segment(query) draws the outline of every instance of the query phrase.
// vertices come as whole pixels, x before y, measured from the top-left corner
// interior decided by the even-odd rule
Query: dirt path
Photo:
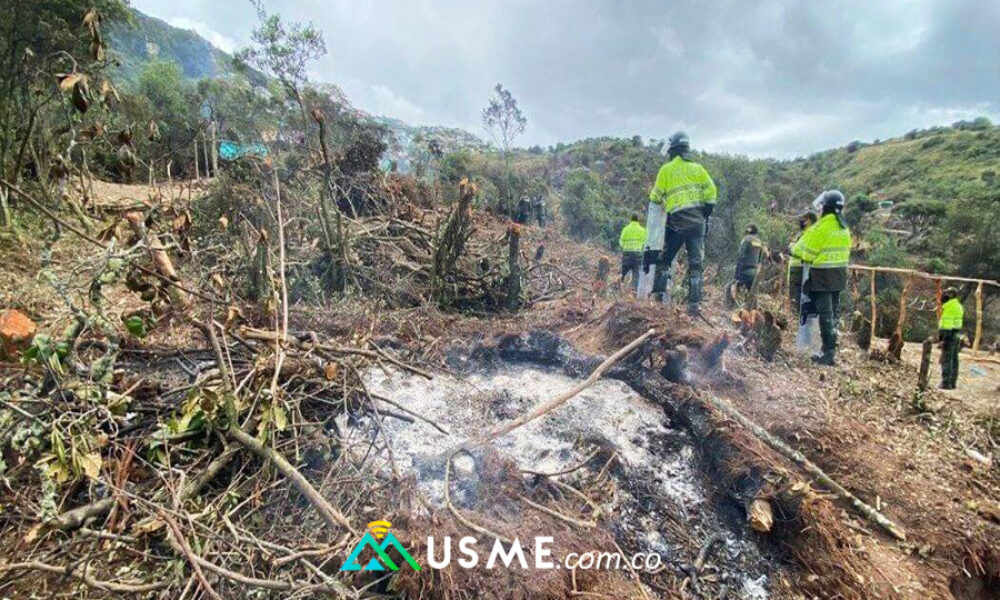
[[[974,359],[972,351],[964,348],[960,355],[960,370],[957,390],[941,390],[940,393],[951,401],[960,403],[973,414],[986,414],[1000,405],[1000,358],[987,352],[980,352],[978,357]],[[911,343],[904,346],[903,359],[911,368],[918,369],[921,357],[920,345]],[[936,386],[940,381],[940,350],[936,345],[932,352],[930,384]]]

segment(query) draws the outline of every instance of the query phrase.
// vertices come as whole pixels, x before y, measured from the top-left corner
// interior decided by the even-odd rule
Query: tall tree
[[[509,215],[514,213],[512,190],[510,155],[510,151],[515,139],[523,133],[526,127],[527,121],[511,92],[498,83],[494,89],[495,93],[482,113],[483,124],[491,134],[494,140],[501,149],[503,154],[505,169],[507,210]]]
[[[322,33],[311,24],[293,22],[286,25],[279,14],[268,14],[261,0],[250,0],[258,13],[259,23],[251,35],[252,45],[236,52],[236,65],[255,68],[276,79],[281,85],[288,97],[296,102],[301,113],[303,132],[308,147],[309,119],[303,97],[303,88],[308,81],[307,67],[310,62],[320,58],[326,54],[326,48]]]

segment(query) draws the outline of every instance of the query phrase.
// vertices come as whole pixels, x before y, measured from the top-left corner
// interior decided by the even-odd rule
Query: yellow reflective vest
[[[807,228],[790,246],[789,268],[800,268],[802,264],[801,256],[802,257],[804,245],[803,240],[805,233],[810,228]],[[814,225],[810,225],[811,228]]]
[[[688,208],[699,207],[704,204],[715,204],[717,199],[717,189],[713,181],[705,169],[698,163],[685,160],[681,157],[677,156],[663,165],[659,171],[653,188],[650,193],[650,201],[663,204],[667,214],[671,214]]]
[[[638,252],[642,251],[645,243],[647,234],[646,230],[642,225],[635,221],[630,221],[621,231],[619,239],[619,245],[623,252]]]
[[[961,330],[963,326],[964,309],[958,298],[954,298],[942,304],[939,326],[939,330]]]
[[[800,240],[801,244],[800,259],[812,269],[846,268],[849,262],[852,243],[850,231],[846,227],[842,227],[836,215],[829,213],[804,232]]]

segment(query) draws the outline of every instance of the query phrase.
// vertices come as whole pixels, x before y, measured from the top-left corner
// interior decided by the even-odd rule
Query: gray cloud
[[[315,66],[316,77],[339,84],[359,108],[417,123],[457,126],[482,134],[478,115],[496,81],[502,81],[519,99],[530,123],[521,144],[548,144],[599,135],[665,137],[676,128],[687,128],[696,146],[712,150],[788,158],[859,139],[886,138],[908,130],[983,115],[1000,118],[1000,4],[994,0],[850,0],[835,2],[802,2],[798,0],[630,0],[567,0],[482,2],[443,0],[269,0],[268,7],[289,19],[313,22],[324,31],[330,54]],[[158,17],[244,44],[255,21],[254,11],[240,0],[133,0],[136,7]]]

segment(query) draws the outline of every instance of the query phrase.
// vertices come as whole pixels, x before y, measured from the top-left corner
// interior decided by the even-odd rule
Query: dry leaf
[[[327,380],[331,381],[335,380],[339,372],[339,364],[334,362],[328,362],[324,368],[324,373]]]
[[[751,505],[748,516],[749,524],[753,530],[763,533],[767,533],[771,531],[774,521],[773,512],[770,504],[767,500],[759,499],[755,499]]]
[[[59,78],[59,86],[62,92],[71,92],[77,84],[84,79],[84,75],[79,73],[70,73],[68,74],[61,74],[56,76]]]
[[[94,452],[83,454],[78,457],[78,463],[81,469],[88,478],[95,479],[99,476],[102,463],[101,454]]]

